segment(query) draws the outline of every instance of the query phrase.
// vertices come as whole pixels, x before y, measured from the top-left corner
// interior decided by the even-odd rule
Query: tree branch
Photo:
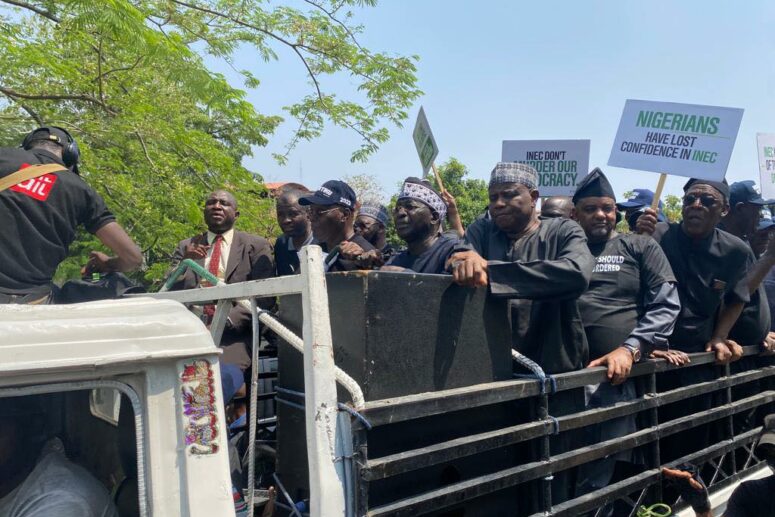
[[[24,2],[17,0],[0,0],[1,1],[8,4],[32,11],[56,23],[60,23],[60,19],[51,13],[37,6]]]
[[[19,98],[31,100],[77,100],[95,104],[101,107],[107,112],[112,115],[118,113],[99,99],[89,95],[81,94],[64,95],[62,94],[26,94],[7,88],[0,86],[0,93],[13,98]]]
[[[137,137],[141,145],[144,154],[146,159],[152,168],[157,169],[155,164],[149,155],[147,147],[143,138],[139,131],[135,129],[134,133]]]
[[[340,26],[344,29],[358,49],[364,52],[366,52],[364,48],[360,45],[355,36],[347,25],[337,18],[335,16],[335,11],[330,11],[326,10],[323,6],[312,0],[303,0],[307,3],[317,8],[327,15],[327,17]],[[337,11],[341,5],[336,8]]]
[[[172,2],[178,5],[201,12],[213,15],[230,21],[243,27],[249,28],[258,32],[266,35],[284,44],[292,49],[301,60],[314,84],[318,97],[322,101],[323,97],[318,80],[311,68],[304,55],[300,52],[298,44],[295,44],[283,38],[272,32],[255,25],[243,21],[226,14],[204,7],[199,6],[178,0],[172,0]]]

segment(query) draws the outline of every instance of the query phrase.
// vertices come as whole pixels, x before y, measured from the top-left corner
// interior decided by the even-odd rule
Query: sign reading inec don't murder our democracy
[[[626,101],[608,164],[612,166],[720,181],[725,175],[743,114],[743,109],[722,107],[635,100]]]
[[[538,174],[538,190],[541,197],[554,196],[571,196],[575,191],[577,185],[589,171],[590,140],[505,140],[502,144],[502,162],[515,162],[528,164],[535,168]]]

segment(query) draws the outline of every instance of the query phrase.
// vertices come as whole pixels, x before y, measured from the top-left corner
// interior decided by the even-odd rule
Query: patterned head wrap
[[[518,183],[523,185],[530,189],[535,189],[537,186],[537,172],[532,166],[525,164],[513,162],[499,162],[492,171],[489,186],[505,183]]]
[[[387,208],[381,204],[365,202],[359,210],[359,215],[364,215],[373,218],[384,226],[388,225],[389,218]]]
[[[437,192],[427,186],[417,183],[405,182],[402,187],[400,194],[399,192],[398,200],[408,198],[420,201],[427,205],[438,214],[441,221],[445,221],[447,209],[445,202]]]

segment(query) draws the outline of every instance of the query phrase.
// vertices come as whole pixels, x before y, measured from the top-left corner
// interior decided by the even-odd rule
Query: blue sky
[[[485,179],[499,158],[503,139],[591,139],[590,167],[600,166],[609,176],[618,194],[636,187],[655,189],[658,174],[610,167],[606,165],[625,99],[629,98],[745,108],[745,112],[727,174],[728,180],[758,179],[755,137],[757,132],[775,132],[775,33],[774,4],[763,1],[728,2],[674,1],[497,1],[465,2],[461,0],[384,0],[375,8],[356,11],[356,20],[366,26],[360,42],[374,50],[421,56],[418,65],[419,84],[424,93],[402,128],[392,128],[390,141],[365,164],[348,161],[359,140],[353,132],[330,126],[322,138],[298,146],[284,167],[273,161],[271,152],[282,152],[295,124],[290,120],[281,126],[266,148],[260,148],[244,163],[270,181],[302,181],[311,187],[346,174],[366,173],[378,179],[389,196],[404,177],[421,173],[411,134],[417,109],[423,104],[440,148],[439,164],[453,155],[469,167],[472,176]],[[281,61],[267,64],[246,50],[237,55],[237,66],[251,69],[263,82],[259,88],[249,92],[249,99],[263,112],[275,113],[308,91],[303,69],[290,53],[280,52]],[[342,77],[323,84],[333,91],[348,90],[348,79]],[[678,194],[686,178],[670,177],[665,192]]]

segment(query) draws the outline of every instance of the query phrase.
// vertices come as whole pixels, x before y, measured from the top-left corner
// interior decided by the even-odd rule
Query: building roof
[[[0,377],[5,373],[39,372],[46,370],[80,369],[84,367],[95,368],[117,364],[217,353],[209,332],[200,320],[181,304],[174,301],[138,297],[129,299],[111,300],[68,305],[0,305]]]

